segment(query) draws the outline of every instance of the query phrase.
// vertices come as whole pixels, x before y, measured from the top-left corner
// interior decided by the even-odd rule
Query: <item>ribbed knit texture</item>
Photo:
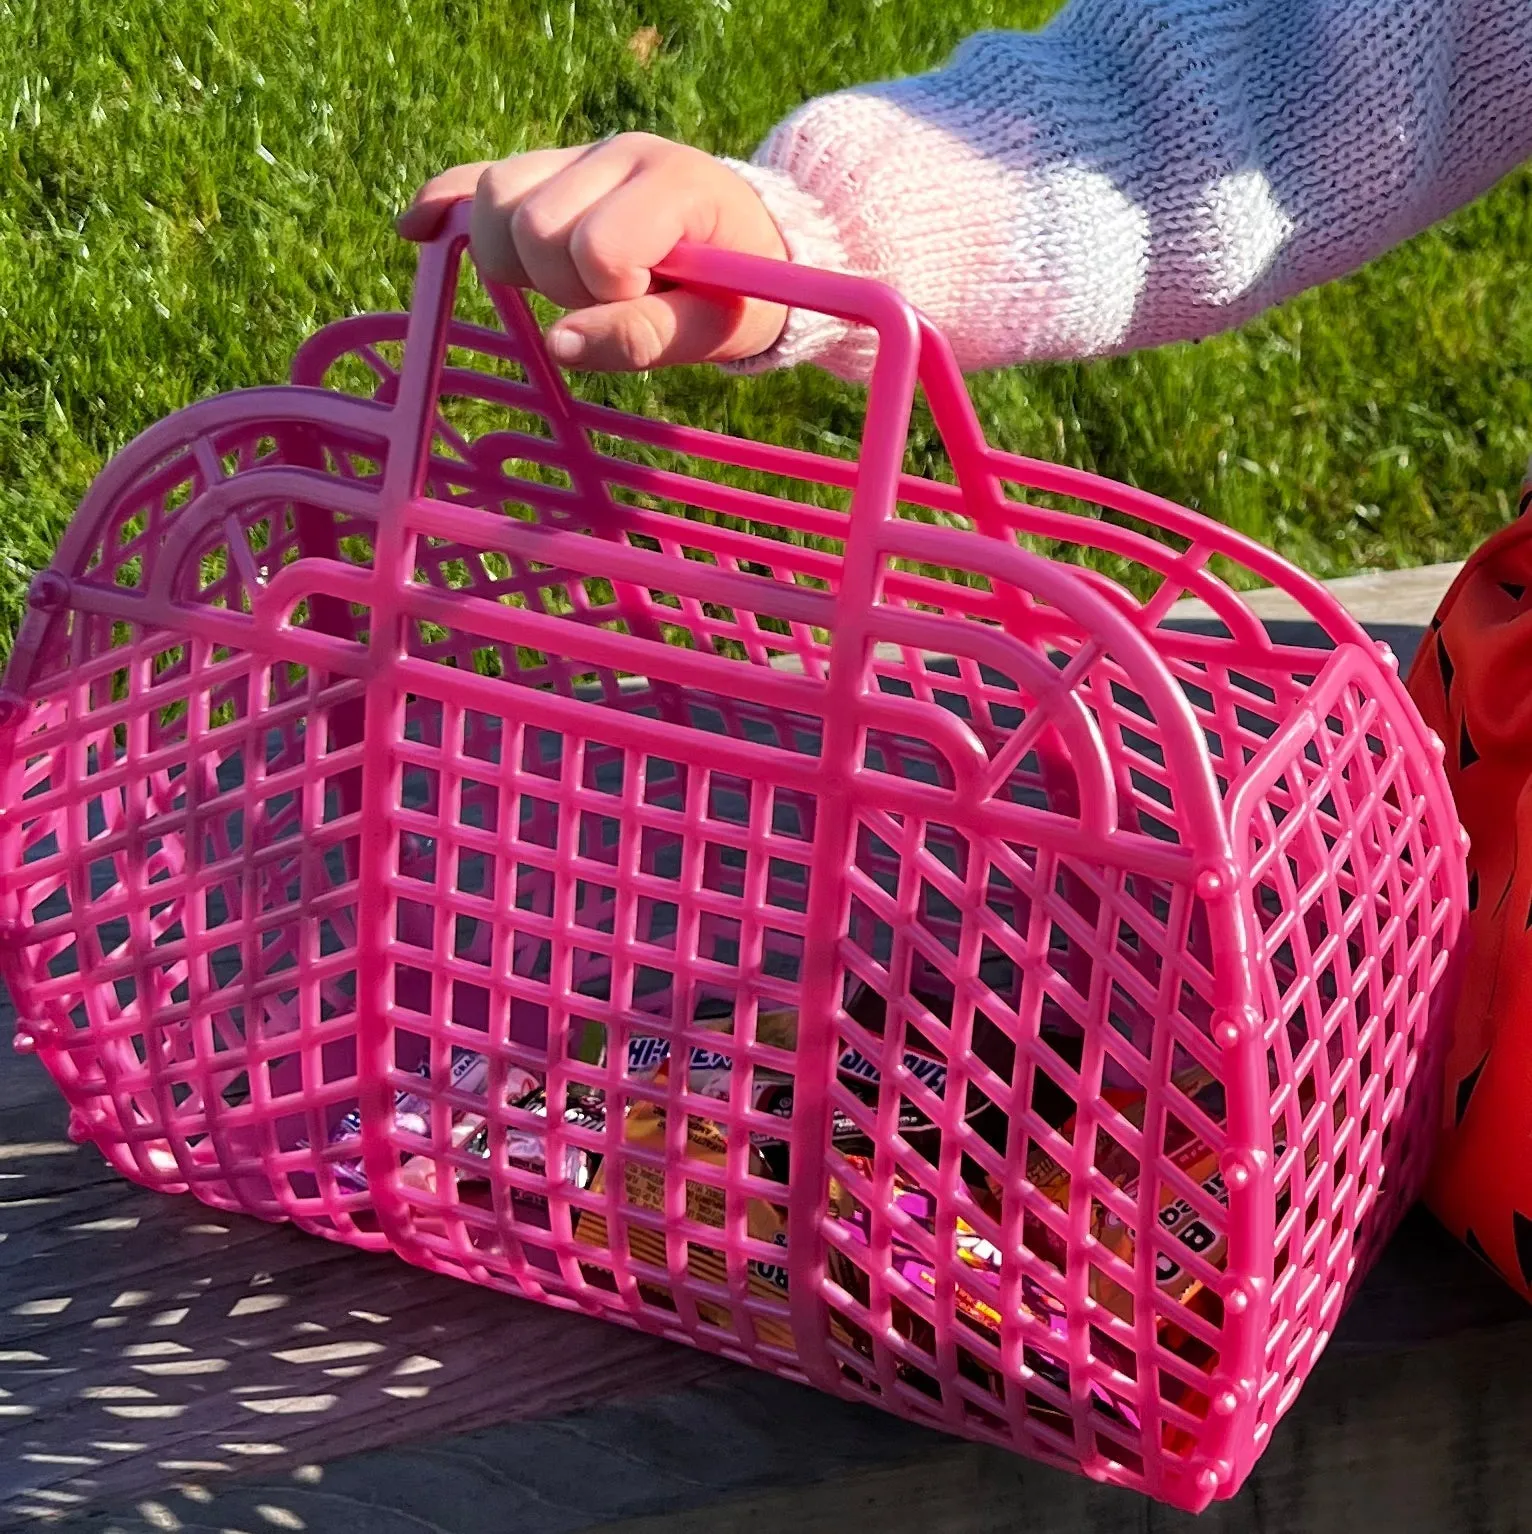
[[[978,34],[935,73],[851,90],[810,102],[778,126],[743,173],[773,212],[795,260],[881,278],[931,315],[967,369],[1101,354],[1212,334],[1304,289],[1354,269],[1475,197],[1532,153],[1532,0],[1074,0],[1041,32]],[[775,348],[746,368],[815,360],[849,377],[866,375],[872,338],[837,322],[798,312]]]

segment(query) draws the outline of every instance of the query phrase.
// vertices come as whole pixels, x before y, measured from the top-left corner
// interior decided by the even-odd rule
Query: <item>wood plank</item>
[[[148,1193],[117,1178],[94,1151],[63,1138],[64,1107],[34,1060],[19,1060],[0,1071],[7,1106],[0,1107],[0,1504],[0,1528],[56,1495],[122,1496],[163,1486],[181,1463],[290,1465],[574,1407],[622,1391],[667,1389],[717,1373],[726,1366],[684,1348],[425,1273],[392,1257],[358,1253],[285,1227],[213,1211],[190,1199]]]
[[[1194,1534],[1345,1534],[1384,1529],[1406,1534],[1475,1534],[1532,1528],[1532,1478],[1526,1474],[1526,1444],[1532,1428],[1532,1394],[1525,1389],[1526,1367],[1532,1360],[1532,1318],[1503,1334],[1468,1334],[1404,1354],[1379,1355],[1361,1364],[1330,1358],[1320,1367],[1241,1495],[1196,1519],[993,1451],[966,1446],[933,1451],[911,1463],[745,1497],[684,1512],[667,1511],[601,1526],[604,1534],[750,1534],[789,1527],[797,1534],[838,1534],[859,1527],[982,1534],[1024,1528],[1031,1534],[1072,1534],[1087,1529],[1103,1534]]]
[[[1326,588],[1357,620],[1366,625],[1425,625],[1462,567],[1458,562],[1423,566],[1405,570],[1374,572],[1326,582]],[[1242,593],[1242,600],[1263,620],[1305,620],[1305,609],[1284,593],[1271,587]],[[1205,620],[1213,616],[1207,606],[1194,598],[1179,602],[1171,615],[1178,621]]]
[[[689,1389],[305,1468],[243,1476],[187,1471],[155,1498],[101,1505],[57,1522],[58,1534],[142,1534],[173,1527],[190,1534],[304,1527],[330,1534],[505,1534],[570,1534],[761,1534],[786,1528],[806,1534],[978,1534],[1023,1529],[1032,1534],[1366,1534],[1506,1534],[1532,1527],[1532,1478],[1525,1473],[1525,1446],[1532,1429],[1532,1394],[1523,1386],[1532,1357],[1532,1319],[1525,1311],[1517,1325],[1495,1333],[1471,1333],[1357,1362],[1327,1355],[1241,1495],[1195,1519],[996,1450],[972,1447],[741,1369]]]

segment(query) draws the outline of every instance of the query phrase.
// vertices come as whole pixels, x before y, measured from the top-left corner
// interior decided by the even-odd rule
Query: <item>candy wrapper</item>
[[[459,1188],[488,1181],[491,1125],[483,1115],[458,1113],[451,1126],[448,1143],[452,1150],[486,1161],[482,1175],[457,1165]],[[507,1066],[503,1098],[505,1106],[546,1118],[546,1088],[541,1076],[513,1064]],[[545,1172],[546,1137],[535,1130],[506,1127],[505,1142],[508,1164],[540,1175]],[[426,1138],[430,1136],[431,1100],[427,1093],[402,1090],[395,1097],[395,1128]],[[490,1075],[485,1055],[463,1050],[454,1059],[449,1086],[470,1095],[483,1095]],[[565,1117],[568,1123],[599,1131],[606,1119],[600,1093],[575,1085],[568,1089]],[[438,1164],[434,1156],[423,1154],[405,1156],[400,1176],[405,1187],[435,1193]],[[577,1146],[565,1145],[563,1176],[574,1188],[587,1187],[599,1158]],[[362,1161],[358,1157],[335,1164],[336,1182],[349,1191],[364,1191],[368,1184]],[[354,1139],[360,1134],[360,1113],[355,1109],[340,1121],[331,1137],[331,1145]],[[535,1204],[547,1202],[539,1195],[517,1189],[514,1197],[518,1203]],[[429,1064],[421,1066],[419,1076],[429,1082]]]
[[[1227,1258],[1226,1221],[1215,1219],[1161,1182],[1157,1221],[1172,1244],[1155,1252],[1155,1283],[1162,1296],[1219,1326],[1223,1320],[1222,1300],[1178,1254],[1199,1258],[1216,1271],[1224,1268]],[[1168,1122],[1164,1150],[1167,1159],[1203,1192],[1212,1208],[1227,1210],[1229,1198],[1215,1149],[1173,1115]],[[1140,1162],[1106,1135],[1096,1141],[1096,1167],[1136,1205],[1141,1195]],[[1222,1085],[1204,1068],[1196,1065],[1174,1076],[1173,1086],[1215,1124],[1225,1121],[1225,1100]],[[1194,1367],[1209,1374],[1217,1364],[1217,1351],[1169,1317],[1160,1315],[1155,1323],[1160,1342]],[[1063,1208],[1069,1207],[1070,1174],[1036,1143],[1029,1149],[1027,1177],[1033,1186]],[[1097,1203],[1090,1234],[1128,1264],[1134,1261],[1137,1242],[1133,1229],[1114,1212]],[[1124,1320],[1134,1320],[1134,1299],[1128,1290],[1093,1263],[1090,1272],[1090,1295]],[[1063,1271],[1066,1264],[1065,1244],[1042,1220],[1027,1216],[1023,1233],[1028,1247]],[[1109,1089],[1102,1095],[1134,1128],[1143,1129],[1148,1101],[1144,1092]],[[1197,1414],[1206,1411],[1206,1396],[1180,1381],[1172,1398]],[[1166,1447],[1176,1451],[1190,1441],[1184,1433],[1168,1424],[1164,1430]],[[1299,1091],[1299,1112],[1306,1116],[1314,1101],[1314,1085],[1307,1079]],[[1286,1144],[1279,1133],[1273,1149],[1280,1160]],[[1308,1153],[1310,1169],[1317,1159],[1317,1142]],[[1073,1138],[1072,1122],[1064,1131]]]
[[[954,1256],[973,1279],[953,1286],[957,1320],[990,1344],[999,1346],[1001,1330],[999,1287],[1003,1258],[1000,1250],[960,1217],[955,1221]],[[1020,1285],[1023,1313],[1045,1328],[1057,1346],[1057,1353],[1030,1341],[1023,1350],[1027,1367],[1067,1395],[1070,1386],[1067,1366],[1068,1320],[1063,1304],[1024,1274]],[[890,1267],[917,1291],[935,1300],[939,1285],[935,1265],[912,1241],[894,1235]],[[831,1178],[830,1209],[857,1248],[871,1245],[871,1213],[839,1179]],[[936,1201],[933,1193],[895,1179],[893,1206],[935,1243],[936,1236]],[[870,1286],[866,1270],[851,1256],[832,1244],[829,1262],[831,1277],[861,1305],[869,1302]],[[1131,1432],[1138,1428],[1138,1419],[1129,1403],[1103,1385],[1092,1384],[1091,1395],[1096,1411]],[[935,1327],[905,1304],[896,1307],[896,1326],[913,1343],[934,1357],[937,1344]],[[998,1374],[971,1354],[962,1351],[959,1363],[966,1375],[1002,1399],[1005,1391]],[[832,1336],[871,1359],[870,1340],[831,1309]],[[1073,1431],[1069,1415],[1033,1397],[1031,1412],[1063,1433]],[[900,1362],[897,1369],[908,1382],[931,1393],[930,1377]],[[863,1157],[847,1157],[848,1168],[867,1180],[873,1176],[873,1162]],[[1104,1339],[1095,1339],[1092,1347],[1101,1355]]]
[[[623,1141],[634,1148],[664,1152],[667,1112],[661,1104],[641,1100],[626,1114]],[[658,1212],[665,1206],[665,1174],[653,1167],[628,1161],[623,1168],[624,1202],[633,1208]],[[711,1120],[688,1116],[687,1156],[704,1166],[723,1167],[728,1149],[724,1128]],[[698,1224],[722,1228],[725,1220],[725,1194],[721,1188],[690,1178],[686,1191],[686,1217]],[[747,1231],[754,1239],[786,1247],[785,1211],[761,1199],[750,1199],[746,1209]],[[689,1241],[687,1271],[692,1278],[716,1285],[728,1284],[727,1265],[722,1251]],[[752,1260],[748,1264],[748,1290],[755,1297],[782,1300],[787,1290],[786,1265]],[[629,1224],[627,1245],[631,1257],[662,1270],[667,1264],[666,1239],[656,1231]],[[697,1060],[694,1050],[690,1089],[718,1099],[728,1097],[727,1071],[714,1068],[714,1061]],[[593,1248],[609,1250],[610,1234],[606,1217],[601,1211],[580,1210],[575,1227],[576,1240]],[[756,1316],[754,1325],[760,1341],[783,1347],[792,1346],[792,1333],[786,1322]],[[724,1307],[698,1300],[697,1311],[704,1321],[726,1328],[732,1324]],[[604,1163],[594,1172],[589,1189],[597,1195],[606,1191],[609,1163]],[[666,1304],[669,1296],[658,1286],[642,1282],[640,1289],[652,1303]],[[649,1079],[659,1087],[668,1081],[669,1061],[663,1058]],[[758,1152],[751,1149],[751,1171],[757,1175],[768,1175]]]
[[[937,1049],[914,1028],[908,1028],[900,1062],[912,1078],[939,1099],[947,1093],[949,1070]],[[727,1101],[733,1061],[729,1054],[695,1045],[689,1059],[689,1090]],[[878,1062],[851,1044],[843,1049],[836,1065],[841,1082],[871,1108],[877,1105],[883,1076]],[[753,1032],[756,1042],[791,1052],[797,1045],[798,1014],[794,1008],[761,1010]],[[793,1078],[756,1069],[755,1111],[790,1119],[794,1094]],[[669,1057],[669,1040],[651,1034],[631,1037],[628,1048],[628,1075],[639,1080],[651,1080]],[[912,1145],[935,1156],[937,1131],[925,1114],[907,1099],[900,1099],[899,1131]],[[871,1033],[882,1033],[885,1023],[886,1001],[870,988],[860,987],[848,1003],[847,1012]],[[832,1139],[847,1154],[871,1149],[869,1141],[847,1112],[836,1108]],[[965,1116],[984,1133],[983,1121],[999,1110],[980,1093],[970,1090]],[[950,1002],[923,994],[915,997],[933,1016],[943,1019],[950,1015]],[[999,1031],[982,1015],[975,1017],[975,1037],[993,1040]],[[732,1030],[732,1018],[726,1014],[700,1020],[725,1035]],[[785,1155],[766,1174],[785,1178]],[[773,1137],[756,1135],[753,1142],[763,1148],[773,1143]]]
[[[507,1162],[513,1167],[540,1175],[546,1175],[546,1136],[538,1131],[507,1126],[503,1131]],[[605,1126],[606,1114],[602,1093],[576,1084],[566,1090],[565,1124],[598,1132]],[[574,1144],[564,1145],[562,1180],[576,1189],[590,1187],[600,1156]],[[484,1177],[487,1181],[492,1128],[487,1121],[477,1118],[463,1146],[468,1154],[486,1160]],[[547,1119],[546,1083],[535,1080],[531,1088],[509,1103],[510,1107]],[[517,1189],[514,1196],[519,1203],[546,1204],[543,1194]],[[460,1181],[473,1181],[470,1173],[462,1171]]]
[[[1156,1252],[1155,1283],[1167,1298],[1220,1321],[1221,1303],[1176,1255],[1177,1248],[1218,1270],[1226,1264],[1227,1239],[1222,1220],[1213,1224],[1192,1203],[1162,1184],[1157,1217],[1161,1230],[1174,1239],[1173,1248]],[[1212,1206],[1226,1210],[1229,1201],[1216,1150],[1172,1115],[1163,1148],[1168,1161],[1204,1192]],[[1140,1193],[1140,1162],[1106,1135],[1097,1139],[1096,1167],[1136,1204]],[[1205,1069],[1193,1066],[1172,1079],[1176,1089],[1214,1123],[1223,1123],[1225,1104],[1222,1085]],[[1069,1175],[1050,1155],[1034,1143],[1028,1155],[1028,1181],[1065,1209],[1069,1205]],[[1133,1262],[1136,1244],[1133,1230],[1112,1211],[1101,1207],[1091,1233],[1126,1262]],[[1125,1319],[1132,1319],[1132,1298],[1119,1284],[1092,1267],[1092,1295]],[[1104,1096],[1136,1129],[1143,1129],[1147,1102],[1144,1092],[1107,1091]],[[1027,1241],[1062,1268],[1062,1243],[1038,1221],[1028,1223]],[[1306,1081],[1300,1093],[1300,1112],[1306,1114],[1315,1097],[1312,1082]],[[1202,1347],[1188,1339],[1178,1350],[1186,1356]],[[1284,1154],[1285,1142],[1279,1132],[1273,1148],[1278,1159]],[[1317,1158],[1317,1144],[1309,1148],[1310,1167]]]
[[[725,1049],[693,1044],[687,1055],[689,1093],[723,1102],[731,1097],[734,1059]],[[627,1051],[627,1075],[661,1088],[670,1080],[671,1042],[655,1034],[631,1037]],[[934,1048],[914,1028],[908,1028],[901,1057],[905,1071],[938,1098],[948,1090],[948,1068]],[[794,1077],[755,1066],[751,1072],[751,1108],[761,1114],[791,1121],[795,1092]],[[883,1078],[878,1062],[856,1047],[847,1046],[837,1062],[841,1083],[871,1108],[877,1104]],[[789,1138],[757,1129],[750,1136],[750,1169],[753,1175],[786,1183],[789,1173]],[[688,1119],[688,1153],[701,1162],[722,1167],[727,1153],[726,1127],[693,1113]],[[645,1099],[629,1110],[623,1131],[626,1142],[663,1150],[665,1108]],[[756,1042],[789,1052],[797,1046],[798,1014],[794,1008],[759,1011],[753,1032]],[[626,1202],[641,1209],[663,1209],[665,1176],[657,1169],[628,1164],[624,1173]],[[936,1158],[940,1132],[915,1104],[901,1097],[897,1121],[902,1138]],[[755,1239],[786,1246],[784,1215],[777,1205],[753,1199],[747,1205],[747,1229]],[[871,1154],[871,1140],[852,1114],[835,1107],[831,1123],[831,1142],[845,1156]],[[723,1191],[693,1180],[688,1183],[688,1216],[699,1223],[723,1226]],[[750,1261],[749,1288],[756,1295],[784,1298],[788,1280],[785,1264]],[[886,1003],[866,987],[852,998],[847,1010],[870,1032],[882,1033]],[[723,1284],[727,1276],[722,1253],[690,1244],[689,1272],[710,1282]],[[663,1237],[641,1228],[629,1228],[631,1254],[660,1268],[667,1262]],[[599,1248],[609,1245],[607,1221],[601,1213],[582,1211],[576,1226],[577,1239]],[[790,1346],[787,1327],[757,1321],[757,1330],[764,1340]],[[699,1016],[699,1023],[724,1036],[733,1032],[731,1015]],[[706,1319],[728,1324],[722,1309],[703,1303],[698,1309]],[[940,999],[921,997],[920,1001],[934,1016],[942,1016],[946,1006]],[[606,1169],[593,1177],[591,1191],[604,1191]],[[993,1106],[975,1096],[974,1113]],[[986,1019],[976,1019],[976,1030],[991,1026]]]
[[[431,1097],[425,1092],[402,1089],[395,1093],[395,1128],[403,1132],[429,1139],[431,1131]],[[472,1095],[483,1095],[488,1078],[488,1062],[485,1056],[473,1051],[455,1051],[448,1082],[449,1089]],[[368,1186],[362,1159],[358,1157],[336,1163],[333,1169],[337,1183],[346,1191],[362,1191]],[[353,1109],[339,1121],[329,1137],[331,1146],[358,1139],[361,1132],[360,1109]],[[532,1090],[538,1079],[530,1072],[513,1065],[507,1069],[506,1096],[509,1101]],[[451,1142],[456,1148],[464,1143],[467,1135],[460,1133],[466,1120],[460,1116],[453,1126]],[[425,1060],[415,1073],[427,1084],[431,1078],[430,1063]],[[410,1157],[406,1166],[420,1157]]]
[[[1198,1254],[1214,1267],[1223,1265],[1227,1236],[1209,1226],[1188,1203],[1162,1188],[1161,1223],[1189,1252]],[[1227,1194],[1213,1149],[1172,1117],[1165,1146],[1169,1160],[1207,1191],[1218,1204],[1227,1208]],[[1027,1181],[1062,1208],[1069,1207],[1069,1172],[1036,1142],[1028,1150]],[[1097,1139],[1096,1168],[1135,1202],[1139,1192],[1139,1162],[1107,1135]],[[1222,1085],[1202,1067],[1193,1067],[1174,1078],[1173,1086],[1213,1121],[1221,1122],[1225,1113]],[[1156,1256],[1156,1280],[1164,1295],[1186,1305],[1205,1287],[1183,1265],[1163,1251]],[[1091,1234],[1127,1262],[1134,1260],[1135,1233],[1112,1212],[1099,1205]],[[1128,1291],[1093,1266],[1091,1272],[1091,1295],[1125,1319],[1133,1319],[1132,1298]],[[1066,1261],[1062,1240],[1039,1220],[1026,1222],[1027,1242],[1062,1271]],[[1110,1089],[1103,1095],[1136,1130],[1143,1127],[1147,1104],[1145,1093]],[[1072,1120],[1064,1132],[1072,1138]]]

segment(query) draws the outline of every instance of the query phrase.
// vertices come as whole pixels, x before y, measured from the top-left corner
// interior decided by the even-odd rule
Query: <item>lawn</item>
[[[741,154],[806,93],[930,65],[975,27],[1040,24],[1053,0],[955,0],[919,7],[888,0],[570,0],[0,0],[0,134],[0,649],[5,648],[29,571],[44,561],[82,491],[115,448],[166,412],[218,390],[280,379],[294,346],[314,325],[354,310],[402,303],[412,259],[388,223],[426,173],[455,160],[644,127]],[[1023,369],[974,381],[991,439],[1018,451],[1082,464],[1197,506],[1277,546],[1322,575],[1456,557],[1505,519],[1532,440],[1532,204],[1525,175],[1365,273],[1298,300],[1229,337],[1105,363]],[[821,431],[856,432],[858,392],[810,370],[747,383],[694,369],[608,387],[652,410],[810,446]],[[932,460],[930,433],[918,424],[910,450],[919,464]],[[659,47],[630,46],[649,27]]]

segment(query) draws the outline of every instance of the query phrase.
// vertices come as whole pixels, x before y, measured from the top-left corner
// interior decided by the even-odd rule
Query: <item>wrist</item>
[[[821,200],[785,171],[774,167],[726,159],[723,163],[750,186],[774,222],[789,261],[819,269],[843,272],[855,272],[835,221]],[[750,358],[731,364],[732,370],[743,373],[757,373],[813,360],[847,377],[864,377],[870,370],[875,341],[871,334],[844,321],[808,310],[790,309],[775,343]]]

